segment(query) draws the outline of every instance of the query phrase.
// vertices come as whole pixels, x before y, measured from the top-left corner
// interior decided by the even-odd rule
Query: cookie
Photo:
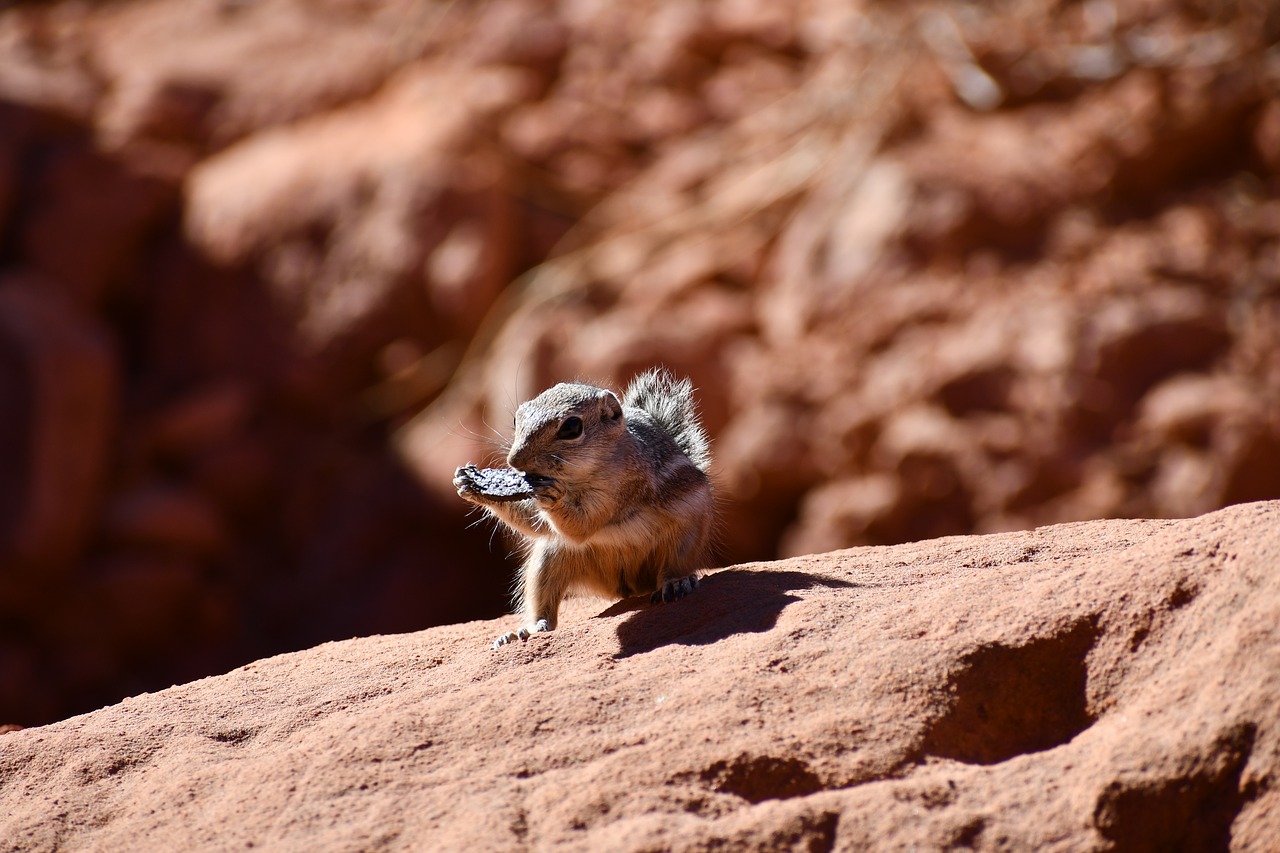
[[[524,473],[510,468],[492,468],[480,469],[470,465],[460,470],[460,476],[465,475],[476,488],[479,493],[490,500],[502,502],[521,500],[534,497],[533,485]]]

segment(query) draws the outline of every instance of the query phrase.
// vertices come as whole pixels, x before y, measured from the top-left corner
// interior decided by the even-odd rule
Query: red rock
[[[125,544],[172,549],[185,553],[205,554],[222,550],[227,544],[227,532],[215,509],[197,492],[175,486],[148,484],[116,496],[109,502],[104,515],[104,531],[110,540]]]
[[[177,195],[174,188],[150,177],[141,176],[89,149],[83,141],[63,146],[40,169],[27,175],[31,202],[22,222],[20,243],[25,261],[65,286],[85,304],[95,306],[135,274],[143,245],[176,207]]]
[[[47,720],[103,701],[65,686],[110,672],[168,685],[176,672],[331,637],[495,613],[504,606],[505,548],[493,546],[486,571],[461,550],[489,548],[487,530],[461,533],[465,510],[448,485],[457,464],[488,460],[515,404],[574,374],[617,383],[657,361],[694,376],[716,444],[726,560],[959,531],[988,531],[1103,515],[1173,516],[1280,493],[1279,207],[1275,201],[1273,25],[1262,2],[1191,14],[1178,3],[861,4],[816,0],[800,12],[757,0],[724,4],[495,2],[122,0],[8,5],[0,14],[0,180],[9,262],[55,269],[120,345],[120,441],[100,453],[118,494],[150,482],[183,482],[218,519],[231,550],[197,560],[231,599],[222,623],[240,627],[218,650],[172,636],[173,667],[137,674],[113,648],[63,648],[38,696],[5,719]],[[24,615],[15,642],[24,661],[61,629],[59,593],[7,586],[0,606]],[[758,796],[747,771],[779,776],[795,765],[728,754],[705,767],[708,785]],[[0,420],[0,483],[20,483],[32,416]],[[0,344],[0,399],[6,411],[28,411],[25,370],[11,346]],[[52,578],[76,579],[123,546],[104,536]],[[203,405],[198,396],[228,383],[248,390],[253,412]],[[26,518],[28,492],[0,487],[4,530]],[[72,500],[73,531],[105,527],[101,507],[83,510]],[[1177,386],[1210,376],[1203,402]]]
[[[1239,506],[1187,521],[1098,521],[1021,532],[837,552],[711,572],[695,595],[673,605],[577,603],[556,631],[494,652],[487,643],[506,619],[326,644],[120,703],[64,722],[7,733],[0,754],[0,834],[16,849],[131,848],[140,839],[169,849],[260,848],[411,850],[425,843],[454,850],[565,846],[584,849],[943,849],[960,845],[980,849],[1269,849],[1280,830],[1277,735],[1280,730],[1280,573],[1280,502]]]
[[[201,492],[214,501],[219,508],[244,517],[252,517],[270,509],[279,478],[278,464],[265,440],[260,437],[245,437],[204,451],[191,460],[192,479]]]
[[[1280,101],[1272,99],[1262,111],[1254,131],[1254,142],[1258,156],[1271,173],[1280,173]]]
[[[285,3],[193,6],[165,1],[125,4],[101,16],[100,31],[88,46],[96,71],[111,82],[100,120],[106,137],[115,146],[146,137],[178,140],[197,147],[220,146],[251,131],[289,121],[369,94],[401,58],[374,26],[355,26],[341,14],[308,14],[306,7]]]
[[[240,261],[265,247],[272,247],[323,218],[335,219],[372,187],[388,181],[387,194],[396,190],[395,180],[408,172],[421,181],[437,177],[448,167],[443,155],[457,153],[457,145],[483,121],[485,113],[514,100],[520,94],[520,75],[504,70],[468,77],[448,68],[418,67],[403,73],[374,99],[322,114],[302,124],[265,132],[206,161],[190,178],[187,193],[188,230],[193,240],[219,261]],[[387,196],[384,204],[407,203],[411,198]],[[462,97],[457,87],[466,87],[470,96]],[[368,144],[376,136],[379,146]]]
[[[171,456],[185,457],[236,437],[252,416],[254,405],[252,391],[242,383],[229,382],[199,389],[157,413],[150,421],[148,442],[156,452]]]
[[[90,635],[99,636],[103,647],[112,649],[126,661],[135,661],[164,656],[164,645],[170,638],[197,634],[202,626],[198,622],[202,594],[202,571],[198,563],[181,558],[144,556],[126,553],[91,566],[87,580],[86,608],[78,613],[89,624],[81,629],[87,640]]]
[[[0,52],[0,98],[8,104],[19,104],[88,122],[93,116],[95,101],[100,95],[101,85],[82,61],[86,31],[92,27],[83,11],[69,4],[42,4],[38,6],[5,9],[3,25],[6,49]]]
[[[198,164],[187,181],[186,224],[189,239],[218,264],[252,264],[293,332],[293,346],[303,353],[323,355],[330,375],[322,378],[339,388],[353,388],[365,375],[370,361],[390,339],[412,335],[435,345],[471,334],[502,286],[513,276],[512,212],[500,169],[469,146],[492,121],[491,115],[519,98],[526,81],[521,72],[502,68],[467,74],[448,67],[416,66],[399,74],[374,98],[251,137]]]
[[[11,573],[21,567],[59,574],[78,558],[95,526],[117,423],[118,364],[113,341],[105,326],[77,306],[55,283],[31,276],[0,278],[0,348],[6,368],[1,392],[13,406],[5,418],[10,430],[0,466],[3,493],[17,498],[10,506],[0,559]]]
[[[1240,417],[1253,407],[1248,389],[1233,377],[1190,374],[1182,374],[1155,387],[1142,401],[1135,429],[1141,433],[1149,433],[1159,443],[1180,442],[1196,446],[1206,446],[1212,439],[1212,431],[1216,424]]]

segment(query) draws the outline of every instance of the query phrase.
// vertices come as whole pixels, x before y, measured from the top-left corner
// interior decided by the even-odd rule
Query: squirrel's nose
[[[510,467],[519,470],[524,470],[524,466],[528,463],[526,448],[523,444],[517,443],[512,446],[507,456],[507,462]]]

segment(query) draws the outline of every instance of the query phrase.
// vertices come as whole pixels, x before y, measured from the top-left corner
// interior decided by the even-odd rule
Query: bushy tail
[[[642,409],[655,419],[672,437],[677,445],[700,470],[707,472],[711,462],[710,443],[700,423],[691,381],[687,378],[678,380],[666,369],[654,369],[642,373],[634,379],[624,394],[624,405]]]

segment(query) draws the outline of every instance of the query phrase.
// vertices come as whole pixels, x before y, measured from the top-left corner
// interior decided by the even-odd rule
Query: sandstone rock
[[[1280,101],[1272,100],[1264,108],[1255,128],[1254,136],[1257,153],[1271,173],[1280,173]]]
[[[128,168],[91,150],[87,140],[64,141],[47,160],[25,174],[29,204],[20,229],[20,244],[25,261],[62,284],[85,304],[96,306],[135,275],[143,246],[176,207],[176,190],[153,178],[132,173]]]
[[[177,484],[219,520],[227,548],[185,545],[230,628],[211,646],[176,630],[147,666],[124,665],[121,649],[69,640],[64,580],[85,588],[96,567],[172,549],[176,540],[99,537],[35,589],[6,587],[0,606],[21,613],[0,654],[19,689],[0,692],[0,717],[46,722],[140,688],[318,640],[495,614],[505,606],[505,550],[467,520],[448,483],[457,464],[495,455],[515,404],[574,374],[619,383],[656,362],[694,375],[716,446],[725,562],[961,531],[993,531],[1103,515],[1186,516],[1241,499],[1280,497],[1280,204],[1275,199],[1275,19],[1265,2],[1190,9],[1176,2],[862,4],[817,0],[798,10],[753,0],[701,5],[662,0],[623,4],[506,0],[478,4],[380,0],[120,0],[105,5],[62,0],[0,9],[0,217],[9,236],[0,264],[53,271],[119,348],[118,385],[106,395],[121,438],[99,454],[113,495],[158,482]],[[0,403],[23,416],[0,421],[1,484],[21,482],[32,425],[25,367],[13,348],[0,344]],[[750,757],[720,756],[707,784],[749,793]],[[87,511],[71,500],[72,532],[108,527],[97,499]],[[4,519],[28,513],[29,493],[0,487]],[[1109,827],[1131,806],[1121,795],[1105,807]],[[803,823],[820,836],[831,826],[820,814]]]
[[[155,415],[145,431],[147,435],[144,442],[156,453],[171,457],[187,457],[233,438],[246,426],[253,413],[254,403],[252,390],[243,383],[226,382],[221,384],[198,389]]]
[[[88,46],[95,69],[111,83],[100,119],[104,137],[117,147],[148,137],[180,142],[199,149],[221,147],[253,130],[285,122],[355,99],[371,92],[403,57],[399,51],[388,48],[387,35],[394,35],[390,19],[383,26],[345,13],[335,5],[317,9],[293,2],[236,4],[210,3],[197,6],[161,0],[126,4],[101,17],[101,32]]]
[[[203,627],[200,623],[201,599],[209,593],[202,582],[202,570],[198,563],[185,557],[155,556],[125,552],[90,567],[84,596],[68,596],[78,605],[68,609],[68,615],[81,621],[79,628],[61,632],[63,636],[77,636],[81,643],[97,642],[118,656],[123,666],[163,655],[163,644],[171,637],[198,635]]]
[[[1115,400],[1110,406],[1125,411],[1159,380],[1181,371],[1200,371],[1210,367],[1226,348],[1230,340],[1220,306],[1193,291],[1163,288],[1134,299],[1118,299],[1089,319],[1084,331],[1086,340],[1080,354],[1082,373],[1099,386],[1100,392]]]
[[[103,522],[104,532],[110,540],[133,545],[149,546],[189,553],[202,554],[219,551],[227,545],[227,532],[216,511],[199,493],[181,487],[158,484],[147,484],[114,497],[105,508]]]
[[[486,114],[520,96],[520,76],[504,69],[467,76],[447,67],[418,66],[401,73],[376,97],[345,108],[324,113],[304,123],[263,133],[208,160],[188,180],[187,201],[188,230],[195,243],[222,261],[243,261],[262,248],[274,246],[317,222],[329,220],[334,226],[348,204],[358,203],[363,196],[395,193],[398,178],[410,173],[420,184],[442,176],[448,165],[443,155],[453,154]]]
[[[0,753],[1,834],[6,850],[129,849],[143,836],[149,844],[192,850],[242,848],[391,851],[422,847],[513,849],[554,845],[571,849],[978,849],[1269,849],[1280,830],[1279,733],[1280,503],[1240,505],[1188,521],[1104,521],[827,554],[717,570],[687,600],[668,606],[577,603],[556,631],[495,652],[486,643],[499,623],[483,622],[328,644],[120,703],[61,723],[6,733]]]
[[[1158,443],[1178,442],[1194,446],[1205,446],[1211,442],[1213,429],[1216,424],[1238,417],[1252,409],[1252,402],[1247,388],[1231,377],[1199,374],[1181,374],[1157,386],[1142,400],[1135,429],[1139,434],[1149,435]]]
[[[299,348],[332,356],[346,375],[363,373],[372,354],[397,336],[411,334],[436,342],[470,333],[513,272],[512,215],[500,170],[468,145],[484,133],[492,114],[519,98],[525,79],[513,69],[491,69],[464,74],[452,67],[415,66],[399,74],[374,98],[252,137],[198,164],[186,183],[186,225],[190,239],[218,263],[252,264],[268,285],[273,300],[293,325]]]
[[[88,18],[71,4],[42,4],[38,6],[5,9],[0,19],[0,100],[86,121],[91,119],[101,86],[83,61],[83,47]]]
[[[204,450],[190,460],[193,483],[221,509],[242,519],[253,518],[270,507],[278,489],[278,461],[273,454],[265,435],[248,436]]]
[[[61,574],[79,557],[95,525],[108,468],[110,448],[117,427],[119,367],[113,341],[101,323],[74,303],[55,283],[35,276],[0,277],[0,350],[5,368],[0,392],[11,405],[2,466],[6,516],[2,542],[7,583],[42,583],[41,573]],[[21,576],[38,568],[30,578]]]

